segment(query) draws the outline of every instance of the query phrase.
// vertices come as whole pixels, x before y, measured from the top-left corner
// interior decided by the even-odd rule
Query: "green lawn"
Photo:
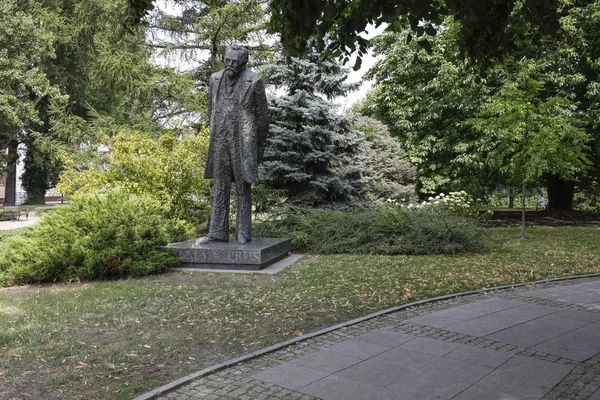
[[[54,399],[129,398],[204,367],[267,345],[381,309],[423,298],[505,284],[578,274],[600,273],[600,228],[530,228],[527,239],[519,240],[519,228],[489,229],[493,240],[487,253],[446,256],[387,256],[359,255],[309,256],[276,276],[197,273],[171,273],[146,279],[9,288],[0,290],[0,398],[25,397]]]

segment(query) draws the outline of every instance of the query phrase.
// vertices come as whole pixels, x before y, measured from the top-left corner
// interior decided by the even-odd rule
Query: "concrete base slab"
[[[291,265],[303,257],[304,257],[304,254],[290,254],[290,255],[280,260],[261,270],[237,269],[228,269],[206,268],[182,267],[168,269],[171,271],[198,272],[229,273],[240,273],[267,274],[275,274],[281,271],[285,268]]]
[[[215,242],[204,244],[200,244],[198,239],[193,239],[182,242],[171,244],[167,247],[173,248],[178,256],[182,258],[181,266],[188,268],[215,269],[240,270],[261,270],[288,255],[292,248],[291,239],[271,238],[255,238],[251,242],[241,245],[234,241],[226,242]]]

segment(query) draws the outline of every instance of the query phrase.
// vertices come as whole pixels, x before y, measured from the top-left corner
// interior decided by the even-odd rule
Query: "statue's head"
[[[234,77],[240,74],[246,67],[248,60],[248,51],[245,47],[235,44],[228,46],[225,55],[225,74],[230,77]]]

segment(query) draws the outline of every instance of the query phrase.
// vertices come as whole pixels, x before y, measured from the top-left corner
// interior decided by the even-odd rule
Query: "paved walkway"
[[[40,221],[40,218],[34,215],[30,215],[27,220],[23,215],[17,220],[10,220],[0,221],[0,230],[10,230],[14,229],[21,228],[33,225]]]
[[[472,295],[428,304],[384,315],[301,342],[192,381],[174,391],[162,395],[161,399],[205,399],[277,399],[404,400],[435,399],[476,400],[585,399],[600,400],[600,278],[590,278]]]

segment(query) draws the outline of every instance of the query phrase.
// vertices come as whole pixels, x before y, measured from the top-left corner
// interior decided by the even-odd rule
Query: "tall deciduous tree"
[[[459,58],[457,43],[458,24],[450,23],[433,39],[431,54],[414,42],[407,43],[406,38],[411,32],[385,34],[376,41],[375,52],[384,56],[369,73],[376,81],[376,86],[359,109],[361,113],[379,118],[389,127],[391,133],[401,141],[409,160],[418,167],[418,191],[426,193],[430,192],[467,190],[471,192],[478,192],[487,185],[492,185],[496,178],[493,171],[480,163],[476,156],[465,151],[466,144],[476,139],[480,135],[460,122],[477,114],[489,91],[478,79],[477,73]]]
[[[2,4],[2,26],[0,36],[7,59],[11,60],[6,69],[8,74],[0,79],[12,79],[3,86],[12,92],[13,99],[6,98],[4,110],[9,110],[13,119],[5,118],[14,128],[2,130],[10,133],[16,142],[11,144],[10,149],[23,142],[26,146],[25,169],[22,179],[28,202],[43,203],[45,191],[56,182],[61,167],[58,155],[62,152],[71,152],[82,143],[97,140],[99,130],[115,134],[125,129],[137,129],[159,136],[165,122],[173,123],[173,118],[190,110],[199,113],[206,107],[201,96],[197,96],[193,80],[176,74],[171,70],[154,66],[151,62],[152,53],[145,42],[145,30],[139,27],[126,34],[117,35],[120,27],[119,18],[127,7],[127,1],[44,0],[40,1],[27,0],[15,1],[11,0]],[[13,172],[9,177],[9,183],[16,179]],[[121,36],[117,43],[115,36]]]
[[[282,42],[289,54],[297,56],[306,52],[309,41],[314,37],[319,38],[319,44],[321,48],[327,44],[338,53],[347,55],[357,50],[360,56],[366,52],[368,41],[362,35],[368,25],[373,24],[377,26],[386,22],[392,30],[409,24],[424,47],[430,46],[424,35],[436,35],[435,25],[440,25],[446,16],[453,16],[463,24],[460,33],[461,47],[474,57],[489,59],[512,49],[513,41],[507,39],[506,31],[515,3],[522,2],[526,8],[525,19],[535,29],[550,33],[554,33],[558,27],[559,14],[556,5],[560,0],[448,0],[444,1],[432,0],[417,1],[411,0],[374,0],[366,1],[354,0],[350,1],[328,0],[269,0],[269,8],[272,13],[269,24],[271,31],[279,34]],[[129,0],[130,8],[122,20],[125,29],[142,23],[153,8],[153,0]]]
[[[451,16],[461,23],[459,38],[461,49],[477,60],[492,60],[498,56],[514,50],[514,38],[506,35],[515,4],[522,3],[525,10],[524,19],[532,29],[548,33],[555,33],[558,28],[559,13],[556,6],[559,0],[451,0],[441,1],[387,0],[353,1],[319,0],[307,2],[302,0],[271,0],[270,5],[273,14],[270,23],[271,29],[281,34],[281,40],[287,50],[294,54],[305,51],[307,42],[313,35],[321,39],[320,44],[347,56],[357,50],[360,56],[366,52],[368,41],[361,35],[369,24],[379,25],[383,23],[389,24],[387,29],[396,30],[409,25],[423,48],[430,48],[428,37],[434,36],[437,32],[436,26],[441,25],[446,17]]]
[[[289,196],[288,203],[307,206],[349,205],[360,197],[362,180],[362,164],[364,139],[362,134],[351,129],[351,119],[336,112],[336,107],[327,99],[346,94],[357,86],[345,83],[349,71],[340,66],[335,60],[313,52],[305,58],[292,58],[288,61],[283,56],[276,65],[267,68],[268,82],[286,90],[287,94],[271,99],[271,137],[266,148],[261,179],[270,187],[286,190]]]
[[[8,0],[0,3],[0,72],[0,133],[0,148],[8,148],[8,156],[0,164],[6,179],[6,191],[4,205],[14,205],[16,200],[16,168],[18,156],[18,146],[27,132],[34,130],[42,121],[40,117],[40,107],[44,98],[52,98],[58,94],[58,89],[52,85],[45,72],[43,65],[56,56],[52,46],[57,36],[51,29],[52,21],[56,18],[39,4],[25,1]]]
[[[524,189],[529,185],[545,175],[555,176],[568,182],[585,172],[589,163],[588,156],[590,137],[582,127],[582,121],[576,117],[577,107],[568,98],[561,96],[543,96],[544,83],[540,76],[543,68],[534,62],[524,59],[500,70],[499,79],[501,85],[498,91],[488,98],[486,103],[476,118],[468,119],[466,123],[483,134],[481,140],[473,143],[473,149],[483,145],[488,149],[482,154],[483,160],[505,176],[505,181],[517,186],[522,185]],[[524,236],[524,208],[523,210],[523,238]]]
[[[392,132],[405,140],[408,153],[419,165],[420,182],[425,190],[432,186],[444,189],[444,182],[454,182],[471,191],[471,183],[482,184],[505,183],[502,171],[494,169],[481,155],[496,144],[488,137],[483,137],[469,125],[460,122],[476,116],[485,99],[506,83],[505,77],[515,73],[515,64],[500,59],[482,75],[460,60],[456,32],[457,26],[447,22],[434,39],[431,54],[420,50],[412,43],[406,44],[407,34],[380,39],[379,51],[387,56],[372,72],[380,83],[370,98],[371,109],[379,112],[379,117],[389,124]],[[516,1],[507,29],[513,38],[520,38],[513,47],[519,56],[515,60],[526,59],[536,64],[536,80],[542,82],[543,90],[536,91],[537,100],[542,102],[556,97],[570,100],[572,116],[580,119],[580,124],[592,139],[590,157],[593,166],[585,173],[582,169],[569,180],[552,172],[543,175],[553,209],[571,209],[574,186],[596,188],[600,162],[598,112],[600,104],[598,94],[600,48],[592,32],[600,29],[600,2],[582,4],[560,0],[557,7],[559,28],[554,36],[547,36],[533,29],[527,19],[526,1]],[[401,63],[405,68],[396,68]],[[581,141],[572,145],[579,146]]]

